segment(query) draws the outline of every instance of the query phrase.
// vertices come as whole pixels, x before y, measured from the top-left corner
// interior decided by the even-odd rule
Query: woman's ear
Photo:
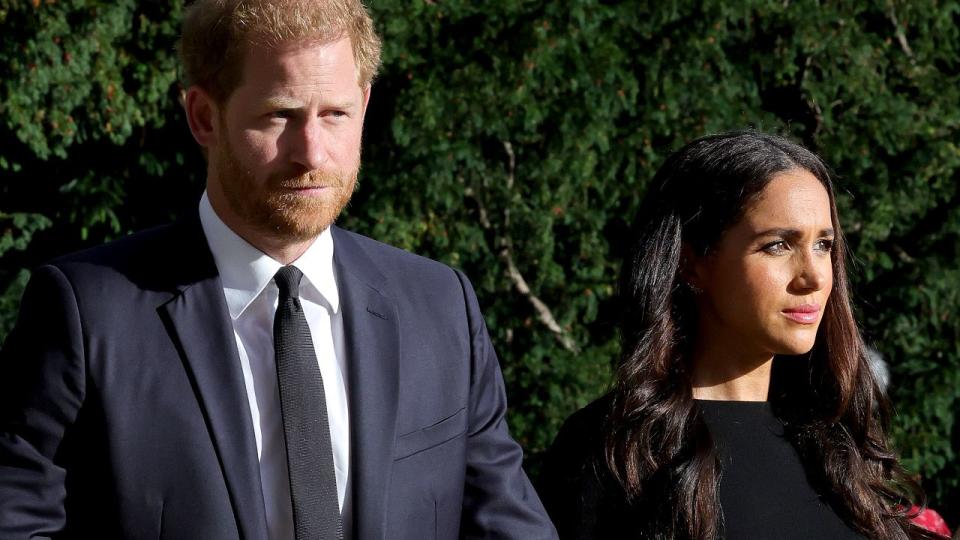
[[[690,290],[696,294],[702,292],[705,281],[704,276],[706,272],[706,262],[707,256],[698,255],[689,244],[684,243],[682,247],[680,266],[680,275],[683,282]]]

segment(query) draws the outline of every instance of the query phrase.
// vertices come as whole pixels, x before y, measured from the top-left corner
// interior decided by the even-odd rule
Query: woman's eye
[[[816,242],[814,248],[819,251],[831,252],[833,247],[834,241],[831,239],[821,239]]]
[[[781,240],[780,241],[772,242],[765,245],[761,248],[764,252],[772,255],[776,255],[781,254],[787,251],[789,247],[785,241]]]

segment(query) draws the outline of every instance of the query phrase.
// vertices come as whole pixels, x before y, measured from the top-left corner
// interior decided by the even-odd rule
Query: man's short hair
[[[381,43],[368,12],[360,0],[197,0],[185,8],[179,52],[183,68],[184,81],[187,86],[197,85],[205,90],[218,102],[225,102],[236,87],[241,83],[243,58],[247,47],[255,46],[272,48],[291,42],[311,39],[324,44],[347,36],[351,41],[359,86],[364,87],[373,80],[379,67]]]

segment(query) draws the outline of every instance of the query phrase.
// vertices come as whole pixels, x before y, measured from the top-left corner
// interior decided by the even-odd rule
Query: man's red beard
[[[245,223],[263,233],[279,239],[290,241],[302,241],[316,237],[332,223],[349,201],[356,184],[357,171],[341,171],[337,173],[316,170],[297,175],[281,174],[271,176],[265,184],[258,184],[249,170],[243,167],[237,159],[229,142],[225,141],[222,151],[218,157],[218,179],[231,210]],[[319,196],[310,196],[295,192],[292,188],[325,187],[324,193]]]

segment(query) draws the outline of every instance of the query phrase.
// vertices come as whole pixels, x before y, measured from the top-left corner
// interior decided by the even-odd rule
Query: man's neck
[[[283,265],[287,265],[299,259],[316,240],[319,235],[304,239],[294,239],[262,230],[239,218],[217,194],[208,189],[208,197],[214,212],[217,216],[228,228],[245,241],[260,251]]]
[[[299,259],[316,240],[316,237],[301,241],[278,240],[254,235],[247,235],[240,231],[234,230],[238,235],[256,248],[283,265],[287,265]]]

